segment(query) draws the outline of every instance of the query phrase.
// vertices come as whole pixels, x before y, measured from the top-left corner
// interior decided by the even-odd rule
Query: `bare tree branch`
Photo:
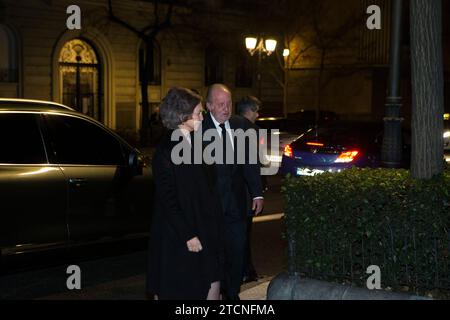
[[[173,1],[170,1],[166,14],[164,21],[161,23],[159,23],[159,18],[157,17],[155,21],[155,23],[149,25],[141,31],[145,33],[152,29],[153,29],[148,36],[151,39],[155,37],[158,33],[164,29],[171,27],[171,20],[173,12]],[[157,6],[155,6],[155,15],[158,11]],[[159,0],[155,0],[156,4]]]
[[[109,20],[131,31],[144,41],[145,47],[145,58],[139,61],[139,74],[143,76],[140,77],[141,97],[141,118],[140,139],[141,145],[147,145],[148,141],[148,135],[149,123],[148,119],[150,107],[148,96],[148,86],[151,80],[150,75],[154,72],[153,67],[153,60],[154,56],[153,49],[153,42],[159,32],[167,28],[171,27],[171,21],[173,9],[173,2],[171,0],[166,13],[165,20],[161,23],[159,23],[159,15],[158,0],[154,0],[153,5],[153,9],[154,19],[141,31],[134,27],[129,23],[121,19],[114,14],[112,0],[108,0],[108,16]]]
[[[315,46],[312,44],[310,44],[310,45],[299,51],[297,55],[295,57],[291,62],[291,66],[294,66],[299,58],[302,56],[312,48]]]
[[[122,26],[130,31],[134,33],[140,38],[144,40],[146,38],[144,33],[138,30],[126,22],[114,15],[113,11],[112,0],[108,0],[108,11],[110,20]]]
[[[171,21],[173,10],[173,1],[170,2],[166,13],[165,20],[161,23],[159,23],[158,8],[158,0],[154,0],[154,9],[155,21],[144,28],[140,31],[134,27],[130,24],[116,16],[113,11],[113,7],[112,0],[108,0],[108,11],[110,20],[120,25],[130,31],[134,33],[140,38],[145,41],[153,40],[161,30],[171,27]],[[146,33],[150,30],[152,31],[148,34]]]

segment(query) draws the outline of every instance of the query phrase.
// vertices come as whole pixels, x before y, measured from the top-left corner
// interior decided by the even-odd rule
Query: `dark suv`
[[[3,258],[13,255],[44,250],[69,247],[80,244],[94,243],[146,236],[149,230],[151,212],[152,184],[150,167],[144,162],[142,154],[101,123],[62,105],[41,101],[9,99],[0,99],[0,247]]]

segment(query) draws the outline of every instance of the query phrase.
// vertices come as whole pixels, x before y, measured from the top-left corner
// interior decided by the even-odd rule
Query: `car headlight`
[[[443,135],[444,139],[449,138],[450,138],[450,131],[446,131],[446,133],[445,131]]]

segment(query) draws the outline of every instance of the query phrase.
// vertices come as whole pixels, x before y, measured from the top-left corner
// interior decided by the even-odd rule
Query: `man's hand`
[[[200,240],[197,238],[199,237],[195,237],[188,241],[187,242],[187,246],[189,251],[192,252],[199,252],[203,249]]]
[[[253,202],[252,210],[256,211],[255,212],[255,215],[257,215],[262,212],[264,205],[264,199],[254,199]]]

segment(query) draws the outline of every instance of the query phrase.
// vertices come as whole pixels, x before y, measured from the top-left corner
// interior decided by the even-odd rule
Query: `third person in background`
[[[255,130],[258,136],[258,134],[260,127],[255,124],[256,121],[259,116],[259,111],[261,107],[261,101],[257,98],[253,96],[246,96],[240,100],[237,104],[236,109],[236,113],[245,119],[247,126]],[[244,259],[243,280],[244,283],[248,282],[257,281],[259,278],[253,263],[251,251],[251,233],[254,215],[254,211],[248,208],[247,213],[247,236]],[[263,186],[266,186],[265,179],[263,179]]]

